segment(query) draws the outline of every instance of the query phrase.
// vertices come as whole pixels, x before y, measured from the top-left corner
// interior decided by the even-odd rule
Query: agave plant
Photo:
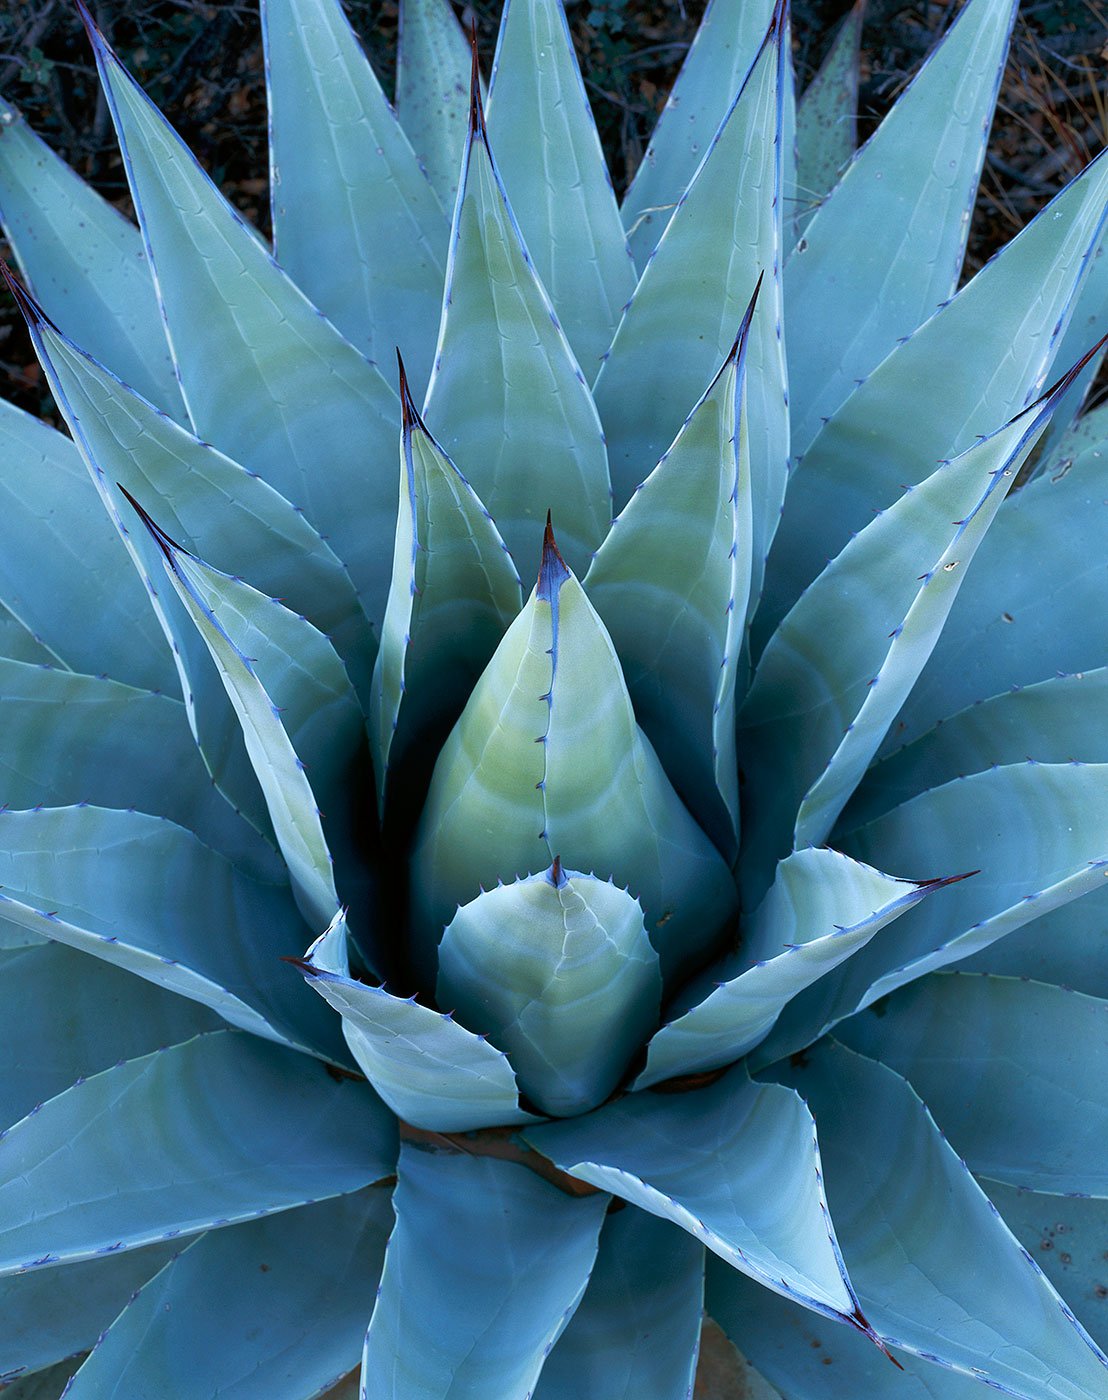
[[[336,0],[262,0],[272,143],[273,251],[230,207],[86,17],[142,231],[93,194],[6,106],[0,116],[0,207],[22,279],[8,275],[70,437],[1,404],[0,1034],[4,1043],[0,1154],[0,1373],[17,1397],[366,1397],[370,1400],[674,1400],[691,1395],[704,1307],[781,1397],[1104,1400],[1108,1389],[1108,631],[1108,418],[1082,407],[1108,323],[1108,163],[1097,159],[977,275],[958,288],[967,228],[1013,16],[1012,0],[971,0],[866,146],[852,149],[854,17],[797,107],[783,6],[714,0],[621,209],[610,186],[559,0],[510,0],[486,92],[464,35],[443,0],[406,0],[394,114]]]

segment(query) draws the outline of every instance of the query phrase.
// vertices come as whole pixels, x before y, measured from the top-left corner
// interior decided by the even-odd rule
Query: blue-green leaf
[[[1025,979],[946,973],[923,979],[843,1024],[838,1032],[847,1045],[903,1074],[926,1103],[955,1149],[975,1174],[1015,1186],[1058,1195],[1108,1196],[1108,1165],[1102,1145],[1108,1140],[1108,1002]]]
[[[820,428],[862,380],[957,289],[969,223],[1017,5],[1013,0],[978,0],[966,6],[910,84],[812,218],[785,269],[790,317],[807,332],[789,337],[788,358],[794,453],[803,454]],[[1074,361],[1090,347],[1083,345],[1072,357]]]
[[[744,402],[746,340],[754,307],[752,301],[728,359],[653,472],[631,497],[591,564],[584,584],[616,647],[638,720],[683,799],[725,856],[732,862],[738,851],[739,797],[735,735],[736,689],[751,579],[752,515],[749,444]]]
[[[93,39],[101,77],[125,155],[125,166],[151,258],[182,389],[194,430],[244,466],[259,473],[307,517],[348,567],[372,620],[383,613],[389,578],[388,544],[395,519],[394,478],[376,464],[390,461],[400,414],[396,396],[378,371],[319,313],[258,242],[98,34]]]
[[[929,476],[854,536],[794,605],[764,650],[742,712],[739,740],[751,809],[757,812],[757,837],[744,854],[756,894],[773,861],[793,848],[822,844],[882,742],[934,646],[985,534],[1071,376],[1067,376],[1048,397]]]
[[[581,1299],[594,1262],[608,1197],[572,1198],[515,1163],[451,1152],[429,1152],[403,1144],[394,1203],[398,1222],[388,1245],[378,1301],[366,1336],[361,1392],[378,1400],[461,1400],[469,1396],[495,1400],[532,1395],[544,1357]]]
[[[843,814],[839,827],[846,831],[870,821],[925,790],[987,768],[1019,763],[1029,758],[1042,763],[1089,762],[1108,763],[1108,666],[1045,680],[1036,685],[1018,687],[972,705],[937,724],[935,728],[871,767]]]
[[[715,1259],[709,1258],[706,1276],[707,1309],[737,1347],[785,1397],[810,1400],[870,1400],[995,1400],[997,1391],[976,1380],[930,1364],[905,1352],[895,1352],[896,1365],[857,1332],[836,1324],[773,1293]]]
[[[547,868],[558,855],[564,866],[627,884],[640,903],[666,978],[703,955],[735,908],[734,884],[727,866],[685,810],[638,727],[610,637],[548,533],[539,579],[534,593],[505,636],[438,759],[418,834],[411,867],[414,957],[427,984],[435,977],[435,949],[457,906],[503,878]]]
[[[114,1067],[70,1088],[10,1129],[0,1141],[0,1273],[14,1273],[189,1234],[356,1190],[390,1174],[395,1163],[396,1131],[393,1118],[367,1086],[330,1078],[322,1064],[237,1031],[219,1031]]]
[[[338,908],[330,846],[352,880],[358,869],[352,841],[359,800],[367,795],[356,766],[365,740],[362,716],[342,663],[326,638],[301,617],[241,581],[217,571],[179,547],[134,503],[163,556],[167,577],[212,656],[239,721],[250,759],[261,787],[299,907],[313,930],[326,926]],[[329,821],[325,835],[316,796],[327,805]]]
[[[665,229],[675,206],[685,193],[757,57],[775,7],[773,0],[711,0],[622,205],[622,215],[635,261],[642,270]]]
[[[808,849],[790,856],[778,866],[775,882],[744,928],[741,952],[713,971],[714,991],[668,1022],[650,1041],[646,1067],[634,1085],[642,1089],[677,1075],[713,1070],[738,1060],[768,1035],[785,1005],[802,991],[865,946],[877,932],[943,883],[938,881],[920,885],[890,877],[832,850]],[[683,1008],[692,997],[687,994],[680,1004]]]
[[[1108,1235],[1108,1203],[1101,1199],[1061,1198],[1008,1187],[992,1181],[983,1184],[1010,1230],[1029,1252],[1102,1350],[1108,1350],[1108,1263],[1105,1259],[1105,1240]]]
[[[374,675],[369,719],[380,805],[415,807],[424,797],[434,758],[503,634],[520,609],[520,582],[509,554],[483,503],[430,435],[414,407],[402,369],[401,384],[403,419],[400,449],[399,513],[393,557],[393,575]]]
[[[466,1029],[449,1015],[386,992],[385,988],[351,978],[345,921],[341,914],[309,950],[301,966],[312,987],[341,1015],[343,1032],[352,1053],[382,1098],[403,1119],[431,1132],[462,1132],[486,1126],[534,1121],[534,1116],[520,1108],[516,1079],[506,1055],[482,1037]]]
[[[746,393],[753,509],[751,601],[760,595],[762,570],[784,498],[789,440],[779,258],[782,216],[782,99],[785,53],[779,12],[752,69],[641,278],[593,388],[608,438],[615,503],[620,508],[661,456],[729,352],[755,285],[765,275],[748,336]]]
[[[786,1078],[804,1095],[816,1114],[830,1206],[863,1310],[885,1341],[1030,1400],[1100,1400],[1108,1383],[1108,1362],[1014,1239],[909,1086],[893,1071],[832,1043],[811,1052]]]
[[[1071,674],[1102,666],[1108,656],[1108,610],[1103,606],[1108,578],[1108,562],[1102,545],[1108,531],[1108,454],[1091,448],[1066,469],[1040,478],[1008,498],[975,560],[973,586],[962,591],[928,662],[889,739],[903,744],[974,702],[1015,686],[1033,684],[1059,673]]]
[[[18,111],[0,98],[0,216],[18,266],[48,315],[64,324],[66,331],[154,404],[179,418],[184,412],[150,271],[139,231],[33,134]]]
[[[543,1366],[534,1400],[682,1400],[692,1394],[701,1329],[705,1248],[685,1231],[644,1211],[629,1207],[609,1213],[604,1222],[598,1252],[585,1295]]]
[[[1103,237],[1090,262],[1090,267],[1056,356],[1057,364],[1073,363],[1089,351],[1108,332],[1108,240]],[[1037,459],[1039,472],[1046,468],[1049,475],[1057,468],[1050,465],[1057,451],[1063,444],[1103,362],[1105,352],[1102,347],[1088,364],[1059,405],[1045,434]],[[1098,436],[1098,446],[1106,434],[1102,431]],[[1094,428],[1097,414],[1093,412],[1094,423],[1088,426]]]
[[[424,411],[429,427],[486,504],[517,561],[532,560],[539,552],[546,512],[554,507],[571,564],[580,569],[605,535],[612,513],[604,433],[591,395],[524,244],[494,161],[475,87],[462,184],[454,216],[440,339]]]
[[[611,341],[623,307],[632,296],[637,278],[582,79],[561,0],[509,0],[504,6],[491,82],[489,129],[497,161],[527,246],[576,357],[590,380]],[[541,141],[544,159],[536,160],[536,148]]]
[[[367,695],[375,642],[346,568],[300,512],[261,479],[198,439],[146,403],[27,306],[33,341],[56,398],[109,513],[130,519],[119,486],[145,503],[171,535],[187,540],[195,549],[306,616],[332,639]]]
[[[649,942],[639,902],[613,884],[564,868],[556,861],[548,871],[488,890],[458,910],[440,943],[437,1000],[455,1010],[465,1024],[488,1035],[510,1058],[524,1093],[544,1114],[569,1116],[597,1106],[617,1087],[630,1061],[657,1022],[662,986],[657,955]]]
[[[1030,978],[1108,1000],[1108,879],[1104,886],[1033,921],[959,963],[959,970],[991,972],[1000,975]]]
[[[287,886],[255,881],[186,831],[159,816],[81,806],[0,814],[0,919],[87,952],[209,1007],[233,1024],[265,1037],[342,1058],[333,1024],[279,959],[302,946],[304,930]]]
[[[125,1059],[132,1059],[221,1026],[219,1018],[202,1006],[74,949],[56,943],[0,953],[0,1055],[6,1071],[0,1083],[0,1127],[6,1128],[46,1100],[70,1087],[79,1078],[100,1072]]]
[[[0,802],[13,809],[89,804],[111,808],[138,808],[187,828],[248,872],[279,880],[282,868],[272,847],[238,816],[210,781],[190,732],[184,705],[169,696],[133,688],[108,680],[0,658],[0,682],[4,721],[0,731]]]
[[[357,348],[384,364],[399,345],[419,386],[425,385],[435,349],[448,231],[443,211],[385,97],[338,0],[266,0],[262,5],[270,127],[271,187],[275,254],[294,280]]]
[[[36,1372],[91,1348],[139,1288],[171,1258],[178,1246],[165,1243],[0,1279],[0,1313],[5,1321],[0,1343],[0,1391],[6,1400],[18,1400],[19,1390],[8,1389],[4,1382],[17,1375]],[[63,1384],[78,1363],[73,1360],[63,1379]],[[50,1400],[56,1400],[62,1391],[60,1386]]]
[[[38,666],[51,666],[57,663],[57,658],[4,604],[0,602],[0,656],[10,660],[28,663]]]
[[[837,31],[818,71],[804,90],[797,107],[796,143],[797,147],[797,183],[795,208],[786,211],[786,223],[791,223],[796,237],[802,233],[854,155],[857,142],[858,70],[859,51],[866,0],[856,0]]]
[[[68,1400],[115,1400],[148,1395],[173,1395],[176,1400],[208,1400],[219,1394],[234,1394],[237,1400],[272,1400],[272,1396],[317,1396],[357,1365],[392,1222],[390,1192],[373,1188],[203,1235],[145,1284],[93,1349],[67,1391]]]
[[[820,430],[800,460],[789,488],[789,503],[767,572],[767,600],[758,630],[763,639],[820,570],[873,515],[932,472],[936,461],[955,457],[1018,412],[1039,393],[1049,373],[1108,213],[1108,156],[1097,159],[945,305],[891,351]]]
[[[172,690],[176,684],[172,658],[139,579],[134,574],[110,520],[106,518],[77,451],[69,439],[0,398],[0,600],[48,652],[55,664],[91,674],[106,673],[133,686]]]
[[[665,1096],[652,1091],[628,1096],[581,1118],[525,1130],[526,1140],[568,1173],[683,1227],[723,1259],[765,1285],[827,1315],[856,1320],[857,1303],[842,1264],[825,1205],[815,1127],[801,1099],[776,1085],[754,1084],[740,1067],[709,1087]]]
[[[401,124],[443,208],[449,211],[453,206],[458,186],[469,111],[470,46],[448,0],[402,0],[400,7],[400,34],[397,60],[396,103]]]
[[[766,1042],[755,1051],[755,1061],[766,1065],[807,1045],[835,1023],[917,977],[963,959],[1044,914],[1105,885],[1108,866],[1108,765],[1051,765],[1030,763],[990,770],[929,790],[851,835],[844,845],[851,855],[879,868],[900,870],[922,880],[976,867],[973,876],[907,912],[895,927],[793,1001]]]

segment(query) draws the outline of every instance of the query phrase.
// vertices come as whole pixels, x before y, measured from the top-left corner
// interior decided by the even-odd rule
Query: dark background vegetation
[[[1108,0],[1027,0],[1017,24],[970,241],[967,271],[974,271],[1100,149],[1108,132],[1103,66],[1108,54]],[[256,0],[95,0],[91,7],[114,46],[233,201],[261,228],[268,229],[264,80]],[[84,34],[71,0],[0,0],[0,88],[59,152],[118,206],[129,210],[126,181]],[[569,0],[566,10],[618,190],[626,187],[703,11],[705,0]],[[952,0],[869,0],[862,48],[859,132],[864,140],[958,8]],[[794,57],[801,90],[817,67],[851,0],[793,0]],[[12,305],[0,304],[0,367],[8,381],[5,393],[33,411],[48,410],[30,346]],[[348,0],[347,9],[390,92],[399,19],[396,0]],[[461,18],[476,21],[486,65],[494,47],[500,0],[467,0]]]

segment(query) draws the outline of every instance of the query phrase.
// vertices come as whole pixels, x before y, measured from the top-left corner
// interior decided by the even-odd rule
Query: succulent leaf
[[[895,879],[832,850],[808,849],[791,855],[778,866],[775,881],[744,929],[743,948],[713,972],[714,987],[703,999],[684,1009],[692,994],[682,999],[682,1014],[673,1017],[649,1042],[646,1067],[633,1086],[640,1090],[677,1075],[707,1072],[735,1062],[768,1035],[785,1005],[806,988],[860,950],[880,930],[942,884],[941,880],[924,884]]]
[[[785,488],[789,439],[779,257],[781,234],[783,45],[781,15],[776,16],[758,57],[640,280],[593,388],[609,444],[609,458],[616,504],[620,508],[663,453],[729,351],[754,287],[765,275],[748,337],[746,394],[753,505],[752,604],[759,597],[763,565],[777,522]]]
[[[392,477],[379,465],[389,461],[400,411],[394,393],[377,370],[323,317],[262,247],[95,30],[93,44],[158,287],[177,370],[193,430],[270,483],[304,513],[349,568],[371,620],[382,616],[389,580],[388,550],[395,514]]]
[[[0,1279],[0,1310],[4,1319],[4,1331],[0,1341],[0,1380],[6,1400],[21,1400],[14,1376],[26,1374],[28,1383],[54,1364],[90,1349],[139,1288],[158,1272],[178,1250],[176,1243],[168,1242]],[[56,1400],[62,1391],[56,1386],[52,1392],[44,1390],[41,1400]],[[62,1378],[62,1387],[78,1363],[72,1361]]]
[[[793,1001],[753,1060],[765,1065],[805,1047],[838,1021],[920,976],[964,959],[1026,923],[1104,886],[1108,867],[1108,765],[1054,765],[1027,763],[993,769],[929,790],[854,833],[844,844],[854,857],[879,868],[948,870],[978,867],[973,877],[951,887],[940,900],[924,902],[904,915],[895,928]]]
[[[988,1182],[987,1191],[1012,1233],[1034,1257],[1052,1284],[1073,1298],[1075,1315],[1103,1351],[1108,1347],[1108,1335],[1103,1306],[1104,1268],[1103,1243],[1108,1225],[1108,1205],[1101,1199],[1044,1195]]]
[[[287,886],[255,881],[188,832],[166,820],[136,812],[81,806],[2,813],[3,849],[0,854],[0,919],[95,956],[217,1011],[226,1020],[269,1039],[342,1058],[332,1018],[324,1016],[278,959],[302,940],[302,926]],[[140,866],[148,872],[145,880],[132,877]],[[180,898],[166,901],[169,890],[180,891]]]
[[[470,44],[447,0],[401,0],[396,85],[396,103],[399,119],[443,209],[449,213],[455,202],[469,111]]]
[[[437,761],[412,858],[413,952],[428,984],[434,977],[434,951],[456,908],[501,879],[549,866],[558,854],[566,867],[625,882],[639,902],[665,977],[703,956],[734,909],[734,885],[725,863],[686,812],[637,724],[610,637],[548,533],[537,588],[499,645]]]
[[[143,1287],[102,1336],[68,1388],[67,1400],[121,1400],[128,1395],[170,1393],[182,1400],[207,1400],[232,1384],[241,1400],[267,1400],[277,1394],[318,1395],[358,1364],[367,1315],[372,1308],[392,1216],[390,1192],[373,1188],[205,1234],[186,1248]]]
[[[520,609],[520,582],[509,554],[483,503],[427,430],[417,412],[402,373],[401,386],[403,421],[401,437],[399,508],[391,584],[375,671],[369,714],[381,811],[387,799],[410,802],[409,793],[424,794],[434,758],[503,634]]]
[[[857,1321],[857,1305],[839,1255],[824,1200],[814,1125],[801,1099],[778,1086],[753,1083],[741,1067],[711,1086],[686,1093],[637,1095],[622,1099],[584,1117],[527,1129],[525,1139],[565,1171],[684,1228],[722,1258],[766,1286],[824,1314]],[[692,1140],[699,1146],[693,1161],[684,1147]]]
[[[49,316],[64,323],[66,331],[158,407],[180,419],[184,412],[148,262],[139,231],[56,155],[33,133],[17,110],[0,97],[0,218],[17,264]]]
[[[585,1295],[543,1366],[534,1400],[667,1400],[691,1394],[700,1338],[705,1248],[689,1234],[664,1220],[632,1207],[607,1214],[596,1259]]]
[[[593,1266],[608,1197],[574,1199],[524,1169],[492,1158],[422,1150],[402,1143],[398,1185],[394,1195],[397,1223],[388,1245],[379,1295],[366,1337],[361,1392],[385,1400],[441,1400],[466,1395],[504,1398],[532,1394],[544,1356],[580,1301]]]
[[[649,941],[638,900],[609,882],[562,868],[557,860],[548,871],[490,889],[459,909],[439,944],[438,1003],[453,1008],[466,1024],[485,1033],[511,1058],[524,1094],[545,1114],[566,1116],[591,1110],[615,1089],[628,1064],[657,1021],[662,985],[657,956]]]
[[[455,210],[438,350],[423,412],[430,429],[483,500],[517,561],[537,554],[547,511],[556,506],[566,553],[574,567],[582,567],[603,537],[611,517],[611,496],[604,436],[595,404],[520,233],[489,144],[474,73],[472,114],[465,150],[462,182]]]
[[[981,435],[1015,414],[1038,393],[1051,367],[1102,232],[1108,204],[1108,157],[1098,158],[947,303],[891,351],[820,430],[800,460],[789,488],[789,502],[767,571],[766,602],[757,632],[764,639],[814,576],[877,511],[888,507],[906,485],[915,485],[933,470],[934,462],[959,455]],[[972,338],[973,356],[961,353]]]
[[[976,557],[972,587],[962,591],[936,646],[889,739],[898,745],[915,738],[942,719],[1013,686],[1033,684],[1059,673],[1073,674],[1102,666],[1108,656],[1108,610],[1103,605],[1108,568],[1102,545],[1108,530],[1108,455],[1091,448],[1064,470],[1040,478],[1009,498]]]
[[[1017,1242],[939,1131],[910,1086],[891,1070],[831,1042],[817,1049],[786,1077],[810,1103],[819,1128],[830,1206],[863,1308],[880,1335],[890,1344],[1032,1400],[1064,1395],[1089,1400],[1099,1398],[1108,1379],[1108,1362]],[[912,1258],[914,1268],[904,1271],[903,1258]]]
[[[1108,1002],[1022,978],[940,973],[903,988],[878,1007],[871,1007],[839,1028],[840,1038],[853,1049],[898,1071],[925,1101],[955,1149],[976,1175],[1038,1192],[1108,1198],[1108,1167],[1102,1145],[1108,1138]]]
[[[282,266],[349,341],[373,360],[386,364],[395,346],[402,348],[418,385],[425,386],[434,353],[448,232],[444,213],[337,0],[265,0],[262,12],[267,61],[274,252]]]
[[[759,1373],[779,1388],[781,1397],[818,1396],[820,1400],[947,1400],[995,1400],[996,1390],[973,1378],[941,1368],[895,1348],[884,1354],[856,1333],[763,1288],[719,1260],[709,1257],[706,1275],[706,1301],[709,1312]],[[762,1400],[761,1393],[752,1391],[751,1400]],[[895,1357],[896,1366],[889,1365],[889,1354]],[[781,1400],[776,1390],[772,1400]]]
[[[839,27],[820,68],[805,89],[797,107],[796,143],[797,147],[797,199],[793,211],[786,210],[786,228],[791,224],[795,239],[802,234],[854,155],[857,143],[858,65],[861,34],[865,11],[865,0],[857,0]]]
[[[0,953],[0,1044],[3,1060],[12,1072],[0,1085],[0,1129],[10,1126],[43,1102],[64,1091],[80,1077],[108,1069],[122,1059],[132,1059],[221,1026],[221,1020],[210,1010],[110,965],[57,943]],[[0,1355],[0,1376],[9,1369]]]
[[[749,444],[744,405],[746,339],[755,307],[752,301],[728,359],[653,472],[631,497],[591,564],[584,584],[616,647],[637,718],[682,797],[727,859],[733,863],[738,851],[739,799],[735,735],[736,689],[751,579],[752,531]]]
[[[492,1123],[496,1125],[534,1121],[534,1116],[520,1107],[516,1078],[506,1054],[447,1015],[351,977],[344,917],[340,915],[308,951],[302,967],[312,986],[342,1017],[343,1031],[352,1054],[385,1102],[403,1119],[431,1132],[463,1132]]]
[[[143,511],[140,517],[162,554],[166,574],[213,659],[240,724],[301,912],[311,927],[326,925],[338,909],[330,846],[334,845],[339,858],[356,862],[351,832],[358,800],[369,800],[367,777],[351,780],[365,739],[362,715],[341,662],[326,638],[307,622],[243,582],[221,573],[179,547]],[[316,790],[332,818],[325,835]]]
[[[0,658],[0,682],[4,721],[0,734],[0,799],[11,809],[89,804],[109,808],[133,808],[172,820],[233,860],[239,869],[271,880],[283,875],[272,847],[235,813],[208,778],[189,730],[184,705],[170,697],[121,685],[117,682]]]
[[[756,804],[761,826],[745,852],[748,878],[757,894],[766,865],[792,848],[822,844],[880,746],[936,642],[980,544],[1070,376],[1055,391],[910,490],[857,534],[798,600],[765,647],[741,715],[739,741],[752,804]],[[845,612],[851,623],[847,629],[838,625]]]
[[[1089,762],[1108,763],[1108,736],[1104,721],[1108,708],[1108,666],[1095,670],[1057,677],[982,700],[938,723],[933,729],[871,767],[839,823],[844,832],[865,824],[924,791],[978,770],[1019,763],[1029,758],[1041,763]]]
[[[48,380],[91,475],[109,511],[130,518],[119,487],[149,504],[168,532],[187,539],[202,553],[230,566],[249,560],[251,580],[260,590],[287,602],[330,636],[366,694],[374,648],[372,632],[344,565],[303,516],[271,486],[158,412],[27,305],[32,339]]]
[[[38,666],[51,667],[58,664],[58,658],[6,607],[0,602],[0,655],[7,660],[29,663]]]
[[[804,455],[824,420],[832,416],[857,385],[957,289],[973,205],[1018,0],[977,0],[966,5],[895,105],[813,216],[784,270],[789,308],[803,326],[818,317],[821,333],[793,336],[787,348],[795,454]],[[1073,353],[1076,361],[1096,336]],[[843,249],[852,250],[844,266]]]
[[[105,672],[130,685],[154,690],[175,688],[174,667],[143,589],[119,546],[115,528],[98,505],[95,490],[71,440],[0,399],[0,601],[47,651],[54,664],[95,675]]]
[[[491,83],[488,123],[498,165],[528,249],[580,366],[590,380],[611,341],[623,307],[631,298],[637,278],[578,65],[561,0],[510,0],[504,5]],[[545,159],[535,160],[536,142],[542,140]]]
[[[396,1129],[392,1117],[368,1087],[331,1079],[321,1064],[238,1031],[218,1031],[116,1066],[74,1085],[11,1128],[0,1142],[0,1274],[10,1274],[190,1234],[353,1191],[388,1175],[396,1161]],[[47,1224],[40,1209],[43,1200],[52,1204]],[[282,1104],[280,1116],[270,1110],[275,1097]]]
[[[1057,364],[1073,363],[1082,356],[1108,332],[1108,239],[1104,235],[1093,253],[1085,280],[1079,292],[1070,320],[1060,342],[1056,357]],[[1045,434],[1036,458],[1039,469],[1049,461],[1073,424],[1103,363],[1105,351],[1102,344],[1098,354],[1093,357],[1059,403]],[[1107,434],[1101,433],[1097,435],[1100,442]]]
[[[1108,1000],[1108,883],[1107,879],[1103,887],[1042,916],[958,963],[958,970],[1030,978]]]
[[[636,263],[642,271],[665,230],[673,210],[689,186],[757,57],[775,8],[773,0],[711,0],[621,207],[622,215]]]

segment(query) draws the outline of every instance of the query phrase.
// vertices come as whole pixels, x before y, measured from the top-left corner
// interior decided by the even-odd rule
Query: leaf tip
[[[570,571],[558,549],[553,531],[551,512],[548,510],[542,548],[542,553],[535,594],[543,601],[550,602],[555,598],[561,586],[570,576]]]

